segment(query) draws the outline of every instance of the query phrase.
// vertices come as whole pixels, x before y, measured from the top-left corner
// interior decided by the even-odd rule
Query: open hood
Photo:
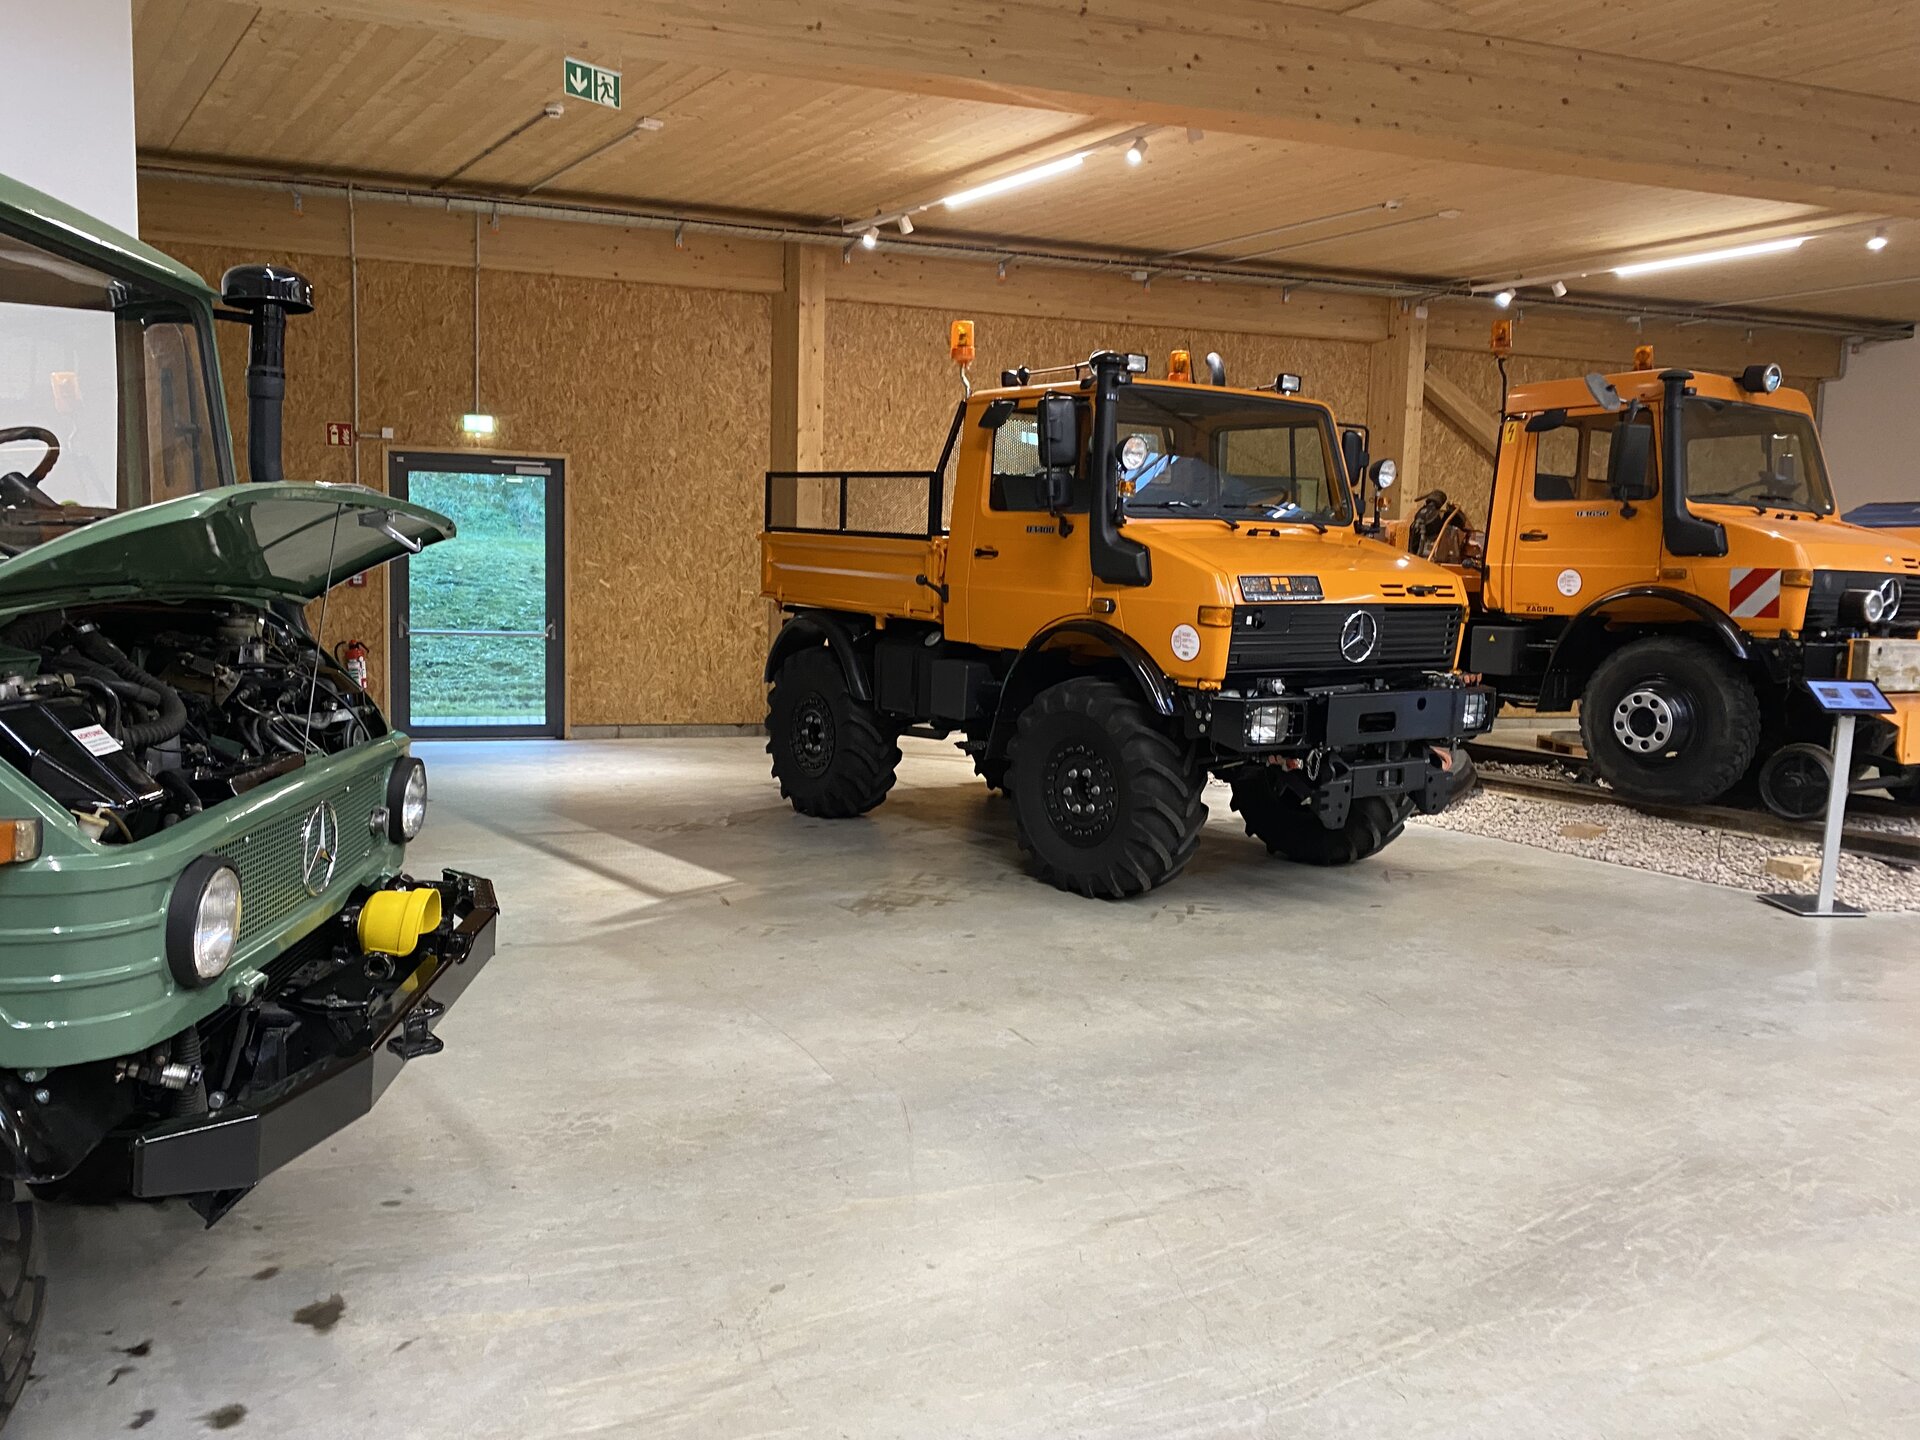
[[[455,535],[455,523],[438,513],[361,487],[281,483],[233,485],[106,516],[0,562],[0,613],[116,598],[235,598],[258,602],[315,600],[333,584],[399,556]]]

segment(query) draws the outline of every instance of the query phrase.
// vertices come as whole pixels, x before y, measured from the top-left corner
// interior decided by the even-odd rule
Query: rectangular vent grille
[[[1397,670],[1451,668],[1460,635],[1461,611],[1455,606],[1405,606],[1316,604],[1300,606],[1237,606],[1228,660],[1228,671],[1300,672],[1337,672],[1355,677]],[[1371,654],[1356,664],[1342,652],[1343,631],[1354,614],[1370,615],[1379,632]]]

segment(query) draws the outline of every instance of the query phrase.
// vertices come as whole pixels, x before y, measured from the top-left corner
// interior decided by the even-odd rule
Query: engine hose
[[[307,746],[298,739],[283,733],[281,719],[277,717],[269,717],[262,721],[261,729],[268,740],[278,748],[289,753],[303,755],[307,754]]]
[[[158,693],[160,715],[153,721],[127,723],[123,743],[130,749],[141,750],[173,738],[185,728],[188,716],[184,702],[178,692],[136,665],[112,642],[97,631],[88,631],[79,637],[77,647],[84,656],[108,668],[121,678],[149,688]]]
[[[103,727],[117,740],[121,734],[121,698],[114,684],[94,674],[75,674],[74,679],[74,688],[98,693],[104,707]]]
[[[16,621],[0,635],[9,644],[25,650],[37,651],[68,622],[63,611],[51,611],[24,617]]]
[[[206,1084],[202,1067],[202,1044],[197,1028],[189,1027],[175,1037],[173,1047],[173,1059],[175,1063],[190,1066],[200,1072],[191,1084],[173,1093],[169,1105],[169,1115],[176,1117],[199,1115],[208,1109]]]
[[[181,769],[169,768],[158,772],[154,777],[178,805],[183,816],[199,813],[204,807],[197,793],[193,788],[187,775]]]

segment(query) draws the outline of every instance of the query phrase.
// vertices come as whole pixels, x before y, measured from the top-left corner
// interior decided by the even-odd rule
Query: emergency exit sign
[[[563,72],[563,87],[567,97],[582,99],[617,110],[620,108],[620,72],[602,68],[578,59],[565,58]]]

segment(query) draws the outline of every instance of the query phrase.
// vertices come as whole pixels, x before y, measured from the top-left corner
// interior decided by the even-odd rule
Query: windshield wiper
[[[1250,502],[1228,502],[1223,508],[1257,512],[1264,518],[1278,523],[1301,524],[1311,525],[1319,534],[1326,534],[1328,522],[1320,518],[1313,512],[1302,511],[1296,515],[1284,515],[1276,514],[1283,506]]]
[[[1756,514],[1763,514],[1770,509],[1789,509],[1800,513],[1819,514],[1813,507],[1799,503],[1796,497],[1770,492],[1764,492],[1758,495],[1735,495],[1724,491],[1689,495],[1690,500],[1705,503],[1718,503],[1739,504],[1752,506]]]
[[[1125,507],[1128,511],[1141,510],[1153,508],[1205,511],[1206,507],[1199,503],[1185,499],[1171,498],[1165,500],[1137,502],[1128,501]],[[1216,520],[1228,526],[1230,530],[1237,531],[1240,527],[1238,522],[1226,516],[1208,512],[1195,517]]]

